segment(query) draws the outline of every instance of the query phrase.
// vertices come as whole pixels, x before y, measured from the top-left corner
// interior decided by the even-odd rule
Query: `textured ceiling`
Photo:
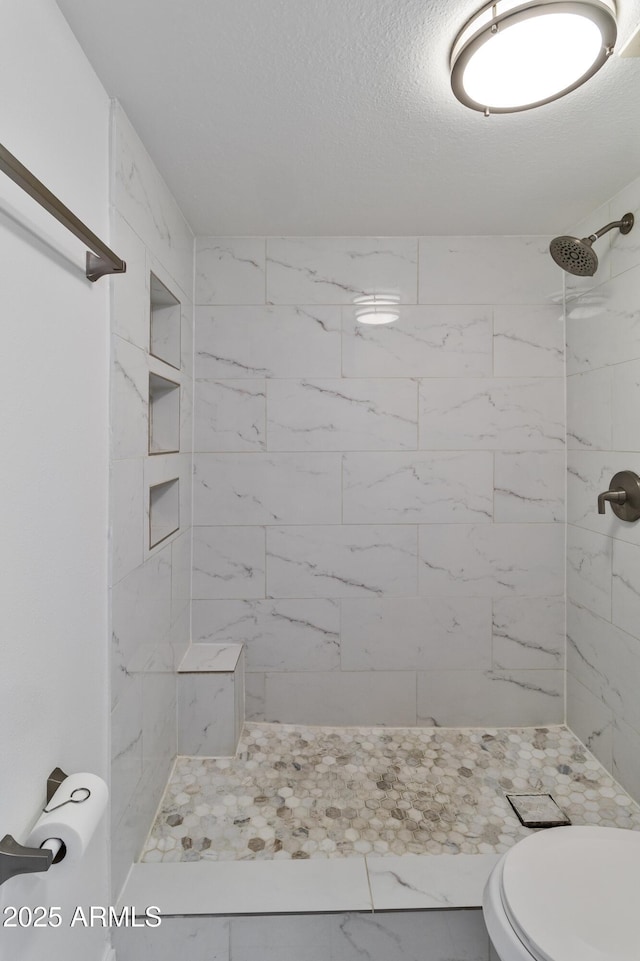
[[[556,103],[523,113],[486,118],[460,105],[450,92],[448,70],[449,49],[460,25],[482,4],[479,0],[111,0],[57,0],[110,96],[118,97],[197,234],[285,234],[290,235],[560,233],[640,173],[640,60],[613,57],[590,83]],[[640,21],[640,0],[619,0],[619,49]]]

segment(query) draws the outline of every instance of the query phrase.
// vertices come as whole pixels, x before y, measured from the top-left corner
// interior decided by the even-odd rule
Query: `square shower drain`
[[[511,805],[522,825],[528,828],[548,828],[558,826],[570,825],[571,821],[558,805],[550,794],[546,793],[537,794],[505,795]]]

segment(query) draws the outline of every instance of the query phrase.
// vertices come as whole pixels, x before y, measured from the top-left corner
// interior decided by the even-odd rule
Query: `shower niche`
[[[181,306],[180,302],[152,271],[150,278],[150,344],[149,349],[150,355],[162,361],[177,370],[181,368]]]
[[[180,529],[180,494],[179,477],[151,486],[149,490],[149,549],[154,548]]]
[[[165,453],[178,453],[180,449],[180,384],[153,372],[149,373],[149,442],[148,451],[150,455]]]
[[[148,392],[148,456],[144,468],[148,527],[146,551],[151,552],[180,530],[181,399],[181,302],[154,272],[149,272],[149,357]]]

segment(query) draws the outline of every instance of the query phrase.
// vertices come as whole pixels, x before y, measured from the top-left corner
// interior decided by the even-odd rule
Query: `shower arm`
[[[633,216],[626,215],[622,220],[611,222],[602,228],[583,239],[592,243],[611,230],[615,228],[619,228],[622,234],[628,234],[633,225]]]

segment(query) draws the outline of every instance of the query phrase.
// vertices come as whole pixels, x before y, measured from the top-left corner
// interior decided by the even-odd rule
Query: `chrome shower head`
[[[555,262],[564,270],[574,275],[581,276],[594,276],[598,266],[598,258],[592,246],[596,240],[611,229],[618,228],[623,235],[629,233],[634,223],[634,217],[632,213],[627,213],[620,221],[612,222],[593,234],[581,239],[570,236],[562,236],[554,238],[550,244],[550,253]]]

